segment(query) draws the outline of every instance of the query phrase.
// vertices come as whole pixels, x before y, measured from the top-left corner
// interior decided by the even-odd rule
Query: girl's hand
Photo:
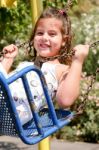
[[[73,60],[77,60],[82,63],[83,63],[89,52],[89,45],[78,45],[74,47],[73,50],[75,53],[73,59]]]
[[[15,45],[11,44],[12,45],[9,45],[3,48],[3,53],[4,53],[3,57],[6,58],[15,58],[16,57],[18,53],[18,49]]]

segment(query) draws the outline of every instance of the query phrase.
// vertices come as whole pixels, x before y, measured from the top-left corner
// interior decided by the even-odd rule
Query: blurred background
[[[67,126],[62,129],[53,135],[55,137],[59,139],[69,140],[74,141],[84,141],[88,142],[99,143],[99,71],[97,75],[96,71],[98,67],[99,69],[99,47],[98,45],[93,48],[90,49],[90,53],[87,60],[86,61],[83,70],[84,74],[83,72],[84,77],[82,78],[81,87],[81,94],[78,99],[77,104],[76,102],[71,110],[76,111],[77,107],[81,104],[84,99],[84,96],[88,95],[87,96],[87,101],[85,107],[84,105],[84,110],[83,114],[74,119],[69,126]],[[0,7],[0,50],[1,52],[3,47],[9,44],[16,43],[20,43],[24,42],[28,40],[31,34],[32,29],[35,23],[35,20],[33,23],[32,15],[33,9],[32,11],[31,2],[28,0],[17,0],[11,7],[5,6],[6,5]],[[85,43],[90,44],[94,42],[99,40],[99,0],[73,0],[73,4],[69,12],[72,24],[72,31],[74,35],[73,44],[74,45],[79,44],[83,44]],[[42,0],[43,9],[46,7],[51,6],[55,7],[62,8],[66,5],[67,1],[68,0]],[[14,64],[15,65],[14,67],[21,61],[28,59],[26,56],[23,56],[25,50],[21,49],[21,55],[19,55]],[[92,74],[95,77],[93,86],[92,84],[91,86],[91,90],[88,94],[88,87],[90,84],[92,80]],[[0,2],[1,3],[2,0]]]

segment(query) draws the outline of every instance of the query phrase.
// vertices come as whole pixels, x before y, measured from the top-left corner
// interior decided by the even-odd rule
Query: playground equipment
[[[2,73],[0,73],[0,135],[17,136],[19,136],[24,143],[29,144],[35,144],[39,142],[43,139],[47,137],[55,132],[59,129],[66,125],[70,122],[74,115],[73,113],[68,110],[55,109],[52,101],[48,93],[47,85],[46,84],[43,74],[40,69],[39,69],[35,66],[29,66],[25,68],[16,73],[7,79],[4,77]],[[31,110],[33,117],[30,121],[23,125],[21,123],[18,113],[16,109],[12,95],[10,90],[9,85],[18,79],[20,78],[21,79],[26,93],[27,97]],[[36,72],[38,76],[39,76],[43,91],[44,91],[44,95],[46,99],[47,104],[46,108],[44,108],[39,111],[37,111],[35,105],[31,91],[29,85],[26,74],[31,71],[32,71]]]
[[[17,6],[17,0],[0,0],[0,7],[10,7]]]
[[[31,6],[32,20],[32,22],[33,28],[37,19],[41,13],[43,9],[42,0],[30,0]]]

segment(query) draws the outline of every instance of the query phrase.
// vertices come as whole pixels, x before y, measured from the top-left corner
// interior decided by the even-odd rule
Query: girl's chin
[[[44,55],[38,54],[42,57],[46,57],[44,58],[48,57],[52,57],[49,55]]]
[[[51,57],[51,54],[49,52],[47,53],[48,52],[44,53],[46,52],[42,53],[44,52],[38,54],[43,57]]]

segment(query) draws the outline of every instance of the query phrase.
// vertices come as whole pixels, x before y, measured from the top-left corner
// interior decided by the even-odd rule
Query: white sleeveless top
[[[24,90],[21,79],[18,79],[18,80],[11,84],[10,87],[13,98],[15,102],[16,108],[19,114],[20,119],[22,124],[24,124],[30,120],[32,119],[32,115],[29,104],[28,105],[27,97]],[[41,109],[45,104],[46,106],[46,102],[41,85],[38,75],[34,72],[32,71],[28,73],[27,76],[29,83],[29,84],[32,94],[35,104],[37,110]],[[49,93],[52,99],[55,94],[57,90],[58,86],[58,82],[55,74],[55,70],[56,64],[52,64],[47,62],[45,64],[44,62],[41,69],[45,77],[47,84]],[[31,62],[22,62],[17,68],[17,69],[8,75],[8,77],[15,73],[16,72],[28,66],[33,65],[33,63]],[[4,72],[4,70],[0,67],[2,72]]]

